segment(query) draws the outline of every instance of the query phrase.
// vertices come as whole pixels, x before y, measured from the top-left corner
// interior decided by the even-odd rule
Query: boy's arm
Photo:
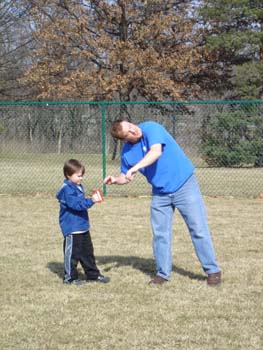
[[[74,210],[81,211],[86,210],[90,208],[94,205],[95,202],[90,198],[81,197],[77,197],[75,193],[70,191],[65,191],[64,196],[64,198],[60,201],[63,203],[68,207]]]

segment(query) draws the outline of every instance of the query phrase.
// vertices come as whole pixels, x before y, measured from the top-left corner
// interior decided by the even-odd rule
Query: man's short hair
[[[121,139],[121,134],[123,129],[121,123],[127,120],[124,119],[118,119],[114,121],[111,126],[110,132],[112,136],[113,137],[119,139]]]

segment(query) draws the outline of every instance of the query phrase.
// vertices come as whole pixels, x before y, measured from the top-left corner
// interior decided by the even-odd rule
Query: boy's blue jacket
[[[90,228],[88,213],[87,209],[93,206],[94,203],[91,198],[85,198],[85,194],[84,189],[82,185],[77,185],[68,180],[64,180],[64,183],[57,193],[56,196],[60,204],[59,222],[62,232],[65,237],[74,232],[83,232],[89,230],[89,226]]]

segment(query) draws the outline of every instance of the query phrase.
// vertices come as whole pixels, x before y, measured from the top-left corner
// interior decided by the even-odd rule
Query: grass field
[[[62,238],[58,225],[58,205],[52,195],[18,196],[1,194],[0,201],[1,253],[0,258],[1,283],[0,296],[0,350],[130,350],[134,349],[147,350],[175,349],[182,350],[261,350],[263,346],[263,299],[262,295],[263,285],[262,274],[263,258],[262,254],[263,242],[262,218],[263,201],[259,199],[205,198],[210,226],[219,262],[223,272],[223,283],[219,288],[208,287],[183,222],[179,215],[175,214],[173,249],[173,271],[171,281],[163,286],[148,286],[149,276],[155,272],[151,246],[151,232],[149,222],[149,197],[136,198],[132,197],[119,198],[108,196],[104,203],[95,205],[90,211],[91,231],[98,265],[102,273],[110,277],[111,281],[108,285],[90,284],[79,287],[62,285],[63,267]]]

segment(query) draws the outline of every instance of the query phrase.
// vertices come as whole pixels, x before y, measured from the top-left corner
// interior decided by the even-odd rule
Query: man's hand
[[[116,183],[116,178],[113,176],[108,176],[103,180],[103,184],[112,184]]]
[[[129,182],[133,180],[138,170],[136,170],[135,166],[130,169],[129,170],[125,175],[125,177]]]
[[[103,180],[103,184],[116,184],[121,185],[126,184],[130,182],[131,181],[127,179],[125,175],[125,174],[122,173],[116,176],[109,176],[105,177],[104,182]]]

